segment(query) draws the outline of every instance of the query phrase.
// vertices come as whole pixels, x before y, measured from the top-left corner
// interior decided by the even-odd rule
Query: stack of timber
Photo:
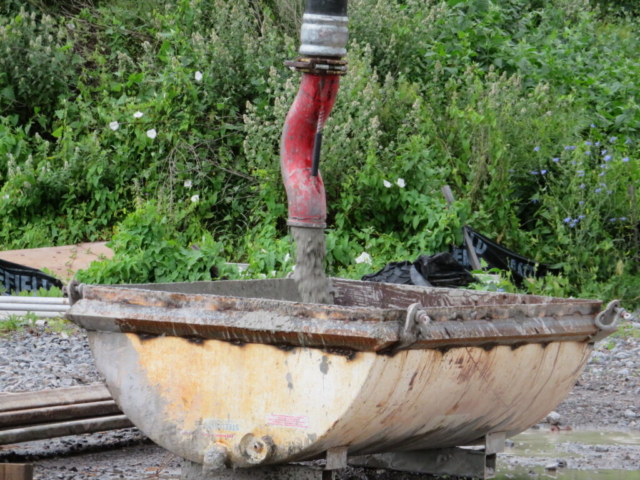
[[[66,311],[70,308],[68,298],[54,297],[13,296],[0,296],[0,320],[8,318],[13,315],[18,316],[23,316],[29,313],[41,318],[51,318],[63,316]]]
[[[93,384],[93,385],[25,393],[10,393],[0,395],[0,445],[10,444],[80,434],[132,427],[131,423],[122,413],[103,384]]]

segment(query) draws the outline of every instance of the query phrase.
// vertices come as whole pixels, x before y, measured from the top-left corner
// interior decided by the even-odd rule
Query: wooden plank
[[[51,406],[103,401],[112,399],[111,395],[105,385],[100,383],[91,385],[56,389],[24,393],[11,393],[0,395],[0,412],[40,408]]]
[[[71,435],[76,435],[125,428],[134,427],[125,415],[112,416],[39,425],[25,427],[5,430],[0,430],[0,445],[18,443]]]
[[[29,464],[10,464],[0,463],[0,480],[33,480],[33,465]]]
[[[108,415],[121,414],[120,409],[112,399],[106,401],[85,403],[32,409],[24,409],[16,411],[0,412],[0,428],[5,428],[17,426],[23,426],[77,419],[103,416]]]

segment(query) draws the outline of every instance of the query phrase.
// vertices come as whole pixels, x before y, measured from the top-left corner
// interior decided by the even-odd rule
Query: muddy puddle
[[[562,431],[556,432],[541,429],[527,431],[511,439],[504,453],[498,455],[498,473],[495,478],[499,480],[545,480],[549,479],[568,480],[640,480],[640,432],[576,431]]]

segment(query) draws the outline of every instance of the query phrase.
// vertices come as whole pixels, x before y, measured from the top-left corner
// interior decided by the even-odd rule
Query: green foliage
[[[161,213],[153,203],[148,203],[126,218],[113,238],[107,245],[114,250],[114,258],[107,260],[93,263],[88,270],[79,272],[77,277],[80,282],[104,284],[125,283],[159,283],[212,280],[212,271],[217,272],[215,277],[233,272],[232,268],[226,265],[221,255],[222,246],[219,242],[215,242],[210,234],[204,233],[197,244],[188,244],[183,236],[176,236],[175,228],[170,225],[168,218]]]
[[[22,316],[14,315],[9,315],[7,319],[0,320],[0,338],[7,335],[20,330],[33,326],[38,319],[38,317],[33,312],[28,312],[27,314]]]
[[[59,297],[59,298],[64,296],[64,292],[59,287],[52,286],[48,289],[42,288],[42,287],[37,290],[33,291],[29,291],[25,290],[18,293],[17,296],[28,297]]]
[[[525,283],[531,293],[612,298],[638,304],[640,246],[637,208],[640,112],[639,51],[635,33],[640,27],[635,3],[579,0],[351,0],[350,9],[349,74],[342,79],[338,101],[325,126],[321,168],[328,202],[327,269],[330,274],[357,278],[393,261],[434,253],[461,242],[461,225],[469,224],[512,249],[563,270],[560,276]],[[284,118],[295,96],[300,76],[282,67],[283,61],[295,57],[302,0],[185,0],[92,2],[33,0],[29,14],[14,6],[0,13],[0,34],[4,51],[0,63],[0,248],[22,248],[110,239],[116,254],[113,260],[93,265],[81,278],[96,283],[144,282],[210,279],[212,265],[228,277],[225,261],[249,263],[245,276],[284,276],[292,270],[294,249],[286,225],[286,199],[279,168],[279,144]],[[439,189],[449,184],[458,200],[448,209]],[[355,262],[364,251],[371,256],[373,264]]]

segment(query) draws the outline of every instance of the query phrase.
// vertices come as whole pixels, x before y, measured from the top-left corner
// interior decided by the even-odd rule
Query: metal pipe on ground
[[[53,318],[58,317],[62,318],[65,312],[48,311],[40,312],[33,312],[21,310],[22,311],[0,311],[0,320],[6,320],[12,317],[18,316],[26,316],[27,314],[31,314],[38,318]]]
[[[19,303],[36,304],[59,305],[69,305],[69,299],[61,297],[43,297],[21,296],[0,296],[0,303],[4,304],[7,303]]]
[[[76,435],[125,428],[133,427],[133,425],[124,414],[111,416],[45,424],[12,429],[0,430],[0,445],[18,443],[71,435]]]
[[[69,305],[42,304],[20,303],[4,303],[0,297],[0,311],[19,311],[42,312],[65,312],[70,308]]]

